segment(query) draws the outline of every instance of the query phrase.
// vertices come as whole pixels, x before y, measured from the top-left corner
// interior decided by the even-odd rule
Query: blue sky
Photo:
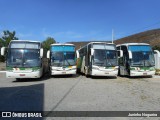
[[[20,39],[34,40],[38,40],[43,41],[48,37],[52,37],[58,42],[82,41],[99,40],[112,40],[112,29],[114,29],[115,39],[120,38],[146,30],[160,28],[160,0],[0,0],[0,31],[2,36],[2,30],[16,31],[16,36]]]

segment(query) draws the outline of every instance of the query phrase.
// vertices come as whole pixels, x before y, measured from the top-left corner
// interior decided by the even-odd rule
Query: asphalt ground
[[[5,72],[0,72],[0,111],[45,111],[45,118],[36,118],[39,120],[80,120],[82,119],[93,120],[91,119],[98,120],[102,119],[107,120],[138,120],[136,119],[145,120],[149,120],[151,119],[156,120],[160,120],[160,118],[156,117],[117,117],[115,113],[115,117],[92,117],[93,116],[85,117],[53,117],[53,111],[77,111],[75,112],[82,111],[93,111],[94,116],[99,113],[95,111],[121,111],[119,112],[126,111],[160,111],[160,76],[153,76],[153,78],[141,77],[132,78],[122,77],[113,78],[111,77],[99,77],[87,78],[83,75],[65,76],[54,76],[50,77],[46,74],[43,78],[39,79],[25,79],[18,81],[15,79],[9,79],[5,77]],[[21,118],[11,118],[16,120]],[[20,119],[26,119],[25,117]]]

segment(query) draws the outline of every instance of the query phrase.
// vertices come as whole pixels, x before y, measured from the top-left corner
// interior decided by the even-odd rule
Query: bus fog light
[[[114,71],[117,71],[118,69],[119,68],[115,68]]]

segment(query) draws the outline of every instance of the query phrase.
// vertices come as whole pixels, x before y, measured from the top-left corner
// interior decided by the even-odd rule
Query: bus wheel
[[[52,71],[50,69],[49,73],[49,77],[52,77],[52,73],[51,75]]]
[[[84,72],[85,70],[85,75],[88,79],[89,76],[87,70],[85,68]]]

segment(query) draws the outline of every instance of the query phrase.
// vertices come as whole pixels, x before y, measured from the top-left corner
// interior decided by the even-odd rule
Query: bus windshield
[[[40,53],[38,49],[17,49],[13,48],[15,49],[10,48],[9,50],[8,48],[7,61],[7,66],[16,67],[36,67],[41,65],[40,62],[41,58],[40,60]]]
[[[58,52],[52,52],[51,57],[51,65],[54,66],[60,67],[65,66],[72,66],[76,64],[75,59],[75,52],[60,52],[56,51]]]
[[[115,50],[111,50],[99,49],[95,49],[94,56],[93,65],[102,66],[106,67],[117,66],[118,65],[117,61],[117,57],[116,52]]]
[[[154,56],[154,55],[150,46],[148,45],[141,45],[143,46],[136,45],[132,45],[134,46],[129,46],[129,50],[133,53],[132,54],[131,66],[146,66],[150,67],[148,66],[153,66],[155,65]]]

